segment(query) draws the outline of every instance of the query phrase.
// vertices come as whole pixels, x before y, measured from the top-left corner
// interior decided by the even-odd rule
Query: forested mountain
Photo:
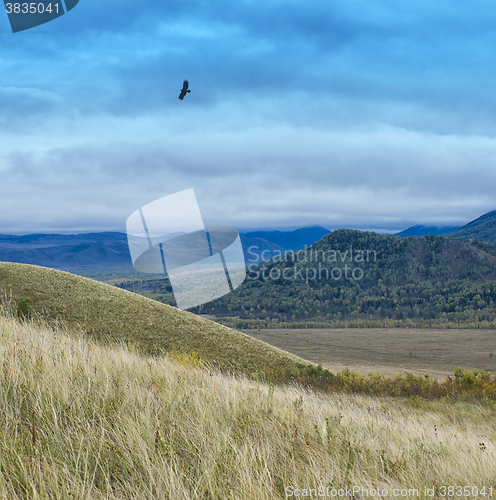
[[[289,232],[253,232],[242,236],[248,270],[246,282],[233,292],[194,311],[215,316],[219,321],[240,327],[307,326],[471,326],[496,327],[496,243],[472,239],[475,234],[490,240],[492,227],[496,227],[496,211],[488,213],[454,232],[465,239],[442,236],[405,237],[342,229],[329,233],[307,248],[307,242],[325,232],[324,228],[310,228]],[[70,269],[76,266],[91,268],[132,268],[124,233],[97,233],[92,235],[50,235],[0,236],[0,259]],[[168,304],[175,304],[172,288],[165,277],[144,284],[142,279],[132,277],[118,285]],[[248,252],[248,245],[258,247],[253,252],[267,250],[263,257],[274,257],[260,264]],[[280,257],[291,245],[292,249]]]
[[[287,253],[285,257],[259,265],[251,265],[245,283],[233,292],[196,310],[225,318],[221,320],[240,327],[339,326],[426,326],[443,325],[470,326],[479,325],[496,327],[496,244],[464,241],[441,236],[403,237],[343,229],[332,232],[306,250]],[[147,296],[166,302],[173,303],[172,289],[166,284],[159,290],[144,292]]]
[[[445,235],[448,236],[464,239],[477,239],[488,242],[496,242],[496,210],[489,212],[461,227]]]

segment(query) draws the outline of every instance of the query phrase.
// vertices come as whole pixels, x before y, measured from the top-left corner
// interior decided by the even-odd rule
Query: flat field
[[[361,374],[367,374],[371,372],[392,376],[408,372],[415,375],[428,373],[432,377],[443,379],[450,375],[459,367],[470,370],[477,369],[496,373],[496,331],[480,329],[415,329],[395,328],[387,329],[371,328],[367,329],[350,328],[346,329],[279,329],[243,330],[244,333],[313,362],[318,363],[332,371],[339,372],[346,368]]]

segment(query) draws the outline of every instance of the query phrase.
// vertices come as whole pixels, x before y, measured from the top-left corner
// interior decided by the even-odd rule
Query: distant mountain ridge
[[[126,234],[118,232],[102,232],[72,235],[50,234],[30,234],[21,236],[0,234],[0,261],[39,265],[63,270],[86,269],[103,269],[132,268]],[[246,264],[267,260],[291,250],[296,251],[312,245],[332,232],[322,226],[311,226],[290,231],[270,230],[263,230],[240,233]],[[403,237],[413,236],[440,235],[463,239],[477,239],[489,243],[496,242],[496,210],[487,213],[461,227],[415,225],[393,235]]]
[[[50,234],[31,234],[19,236],[13,235],[0,235],[0,261],[38,265],[63,270],[86,269],[105,269],[132,268],[132,264],[126,234],[118,232],[103,232],[72,235]],[[288,250],[297,250],[311,245],[330,232],[322,227],[310,227],[289,231],[259,231],[240,235],[245,257],[247,264],[269,259],[275,256],[283,254]]]
[[[420,237],[430,235],[436,236],[441,235],[457,230],[460,226],[432,226],[418,225],[414,225],[400,232],[394,234],[394,236],[408,237],[409,236],[416,236]]]
[[[277,230],[271,231],[259,231],[243,233],[246,238],[260,238],[274,243],[287,250],[298,250],[311,245],[331,232],[331,231],[320,226],[314,226],[297,229],[292,231],[281,231]]]
[[[241,242],[242,244],[245,261],[248,264],[270,259],[274,257],[285,253],[286,249],[275,243],[267,240],[261,237],[247,237],[243,234],[240,234]]]
[[[462,239],[477,239],[489,243],[496,242],[496,209],[484,214],[461,227],[455,226],[436,226],[414,225],[404,230],[394,234],[394,236],[399,236],[403,237],[414,236],[420,237],[428,235],[438,236],[439,235]]]
[[[25,244],[35,244],[51,246],[55,244],[69,244],[84,241],[127,241],[127,236],[125,233],[115,232],[102,232],[98,233],[93,233],[73,234],[67,235],[59,234],[37,233],[18,236],[19,235],[6,235],[0,234],[0,242],[11,242]]]
[[[485,214],[484,214],[478,218],[459,228],[444,235],[462,239],[476,239],[491,243],[496,241],[496,209]]]
[[[119,268],[131,268],[132,264],[127,242],[127,235],[123,233],[111,232],[73,235],[47,234],[33,234],[20,236],[8,235],[0,235],[0,261],[30,264],[65,270],[80,268],[100,268],[104,269]]]

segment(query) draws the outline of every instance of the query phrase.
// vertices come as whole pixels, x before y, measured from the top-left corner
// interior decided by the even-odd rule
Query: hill
[[[446,236],[463,239],[476,239],[488,242],[496,242],[496,211],[490,211],[456,230],[446,234]]]
[[[203,307],[201,311],[217,316],[217,320],[243,328],[264,328],[283,327],[304,328],[308,326],[323,327],[369,326],[386,327],[395,326],[418,327],[496,327],[496,244],[450,238],[442,236],[402,237],[352,230],[336,230],[305,251],[289,253],[284,257],[259,265],[250,266],[246,281],[235,291]],[[166,302],[171,295],[166,286],[143,294]]]
[[[416,225],[408,228],[400,232],[393,234],[396,236],[406,237],[411,236],[416,236],[420,237],[428,235],[440,235],[448,233],[457,230],[459,226],[432,226]]]
[[[239,332],[184,311],[111,286],[65,272],[36,266],[10,263],[0,263],[0,292],[7,295],[11,293],[17,302],[24,300],[30,309],[52,319],[59,319],[73,326],[79,327],[97,339],[111,339],[134,345],[146,352],[196,352],[205,359],[224,369],[229,369],[250,375],[257,373],[280,373],[284,376],[295,372],[297,364],[304,361]]]
[[[304,487],[330,493],[351,487],[379,488],[393,498],[393,489],[418,489],[417,497],[423,497],[424,488],[434,488],[441,493],[447,477],[452,484],[465,484],[472,477],[485,497],[495,478],[495,410],[488,404],[445,401],[441,402],[350,394],[322,394],[294,386],[279,387],[221,374],[217,370],[206,369],[192,356],[140,357],[124,346],[102,346],[73,331],[54,330],[0,316],[0,339],[2,403],[0,418],[2,429],[0,498],[9,499],[149,499],[275,500],[291,496],[300,498]]]

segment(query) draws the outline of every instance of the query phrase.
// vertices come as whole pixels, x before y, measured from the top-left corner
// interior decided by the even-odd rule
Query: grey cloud
[[[28,153],[12,152],[5,160],[10,167],[2,177],[7,180],[0,188],[0,208],[3,214],[9,213],[18,224],[43,227],[56,221],[62,228],[81,227],[81,220],[87,220],[86,230],[121,228],[128,215],[138,207],[165,195],[191,187],[195,188],[203,213],[210,223],[223,223],[245,227],[320,224],[327,226],[345,223],[363,227],[371,220],[393,229],[401,228],[401,222],[415,217],[442,222],[491,208],[493,186],[496,176],[489,168],[496,152],[496,143],[488,138],[440,137],[387,128],[359,133],[327,133],[309,128],[302,130],[281,127],[261,128],[236,132],[196,132],[185,135],[165,135],[142,143],[129,135],[125,141],[96,145],[85,144]],[[32,213],[28,216],[24,206],[31,207]]]
[[[122,229],[127,216],[138,207],[171,192],[194,187],[206,218],[215,223],[252,227],[315,224],[402,229],[411,223],[458,223],[494,208],[495,110],[493,83],[494,12],[486,1],[478,0],[470,6],[440,6],[432,2],[346,2],[316,0],[311,3],[294,0],[269,2],[230,1],[140,2],[110,0],[98,3],[83,1],[73,11],[52,23],[55,34],[34,32],[13,38],[1,35],[0,129],[3,148],[0,152],[0,233],[15,228],[54,230]],[[192,92],[182,103],[177,98],[183,78],[190,78]]]

